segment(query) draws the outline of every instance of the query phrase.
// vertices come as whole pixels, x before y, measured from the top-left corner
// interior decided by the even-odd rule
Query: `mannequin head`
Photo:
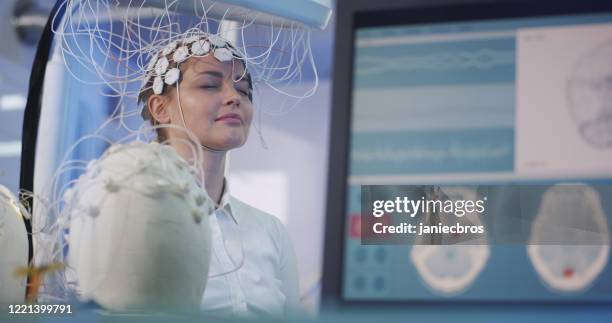
[[[187,163],[170,147],[154,143],[150,144],[136,142],[129,145],[115,145],[99,160],[94,162],[74,186],[75,195],[67,203],[66,212],[70,212],[69,257],[69,270],[73,270],[78,292],[82,298],[93,300],[106,309],[116,311],[146,310],[163,311],[194,311],[198,309],[206,285],[210,251],[210,231],[205,216],[213,208],[213,203],[198,186],[190,172]]]
[[[25,211],[17,201],[8,189],[0,184],[0,254],[3,256],[0,259],[0,304],[19,303],[25,301],[26,281],[25,277],[18,277],[14,274],[18,269],[27,267],[28,263],[28,241],[27,234],[22,216]]]

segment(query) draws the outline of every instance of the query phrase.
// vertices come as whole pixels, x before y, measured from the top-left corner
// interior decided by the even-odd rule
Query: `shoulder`
[[[230,196],[231,206],[233,210],[238,216],[238,221],[255,224],[264,225],[268,227],[284,227],[282,223],[278,218],[273,215],[261,210],[246,203],[238,199],[233,196]]]
[[[273,215],[258,209],[230,195],[232,210],[236,214],[238,223],[244,223],[250,226],[254,226],[264,230],[277,242],[283,245],[288,238],[287,231],[283,223],[278,218]]]

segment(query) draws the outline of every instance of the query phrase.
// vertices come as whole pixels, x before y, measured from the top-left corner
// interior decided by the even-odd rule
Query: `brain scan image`
[[[591,51],[577,62],[570,77],[567,82],[568,101],[571,114],[583,139],[595,148],[604,149],[612,149],[612,39]]]
[[[490,252],[486,236],[481,236],[476,239],[464,239],[463,234],[451,234],[447,237],[443,237],[441,245],[425,245],[423,241],[418,241],[422,236],[418,238],[411,250],[411,259],[424,283],[431,291],[442,296],[453,296],[463,292],[469,288],[484,268],[488,260]],[[442,192],[452,200],[460,199],[471,200],[477,200],[476,191],[470,188],[458,187],[445,187]],[[453,218],[453,222],[457,221],[462,225],[483,225],[477,213],[469,213],[460,218]]]
[[[601,273],[607,264],[609,252],[609,235],[608,226],[598,192],[587,185],[557,185],[548,189],[543,195],[538,213],[532,225],[530,243],[527,248],[528,255],[535,270],[547,287],[556,292],[579,292],[588,288]]]

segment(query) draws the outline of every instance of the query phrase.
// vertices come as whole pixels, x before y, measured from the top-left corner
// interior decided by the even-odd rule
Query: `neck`
[[[224,181],[226,157],[226,152],[214,152],[205,150],[203,153],[203,159],[201,167],[204,171],[205,179],[204,185],[209,196],[218,204],[221,199],[224,187]]]
[[[224,187],[224,181],[226,157],[226,151],[212,151],[203,149],[203,155],[202,162],[200,166],[204,173],[204,185],[203,185],[211,199],[218,204],[221,199]],[[178,153],[181,156],[187,160],[193,160],[192,151],[188,145],[182,144],[176,144],[171,141],[171,145]]]

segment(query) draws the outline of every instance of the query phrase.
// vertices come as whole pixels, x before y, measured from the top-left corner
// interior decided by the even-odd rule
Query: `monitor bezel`
[[[493,19],[539,17],[607,12],[612,12],[612,2],[600,1],[561,0],[554,1],[496,0],[416,0],[408,2],[403,0],[337,0],[336,6],[335,45],[333,59],[333,74],[327,193],[323,269],[321,293],[322,309],[339,306],[365,309],[372,305],[379,309],[401,305],[437,306],[444,304],[451,306],[469,303],[487,304],[491,306],[506,306],[514,303],[524,305],[525,302],[517,301],[443,300],[346,300],[343,296],[343,269],[346,223],[346,197],[351,125],[351,105],[353,77],[352,73],[355,32],[359,27],[386,26],[485,20]],[[571,300],[565,301],[551,300],[531,301],[527,303],[542,306],[555,306],[560,303],[583,304],[601,304],[608,307],[609,301],[579,301]]]

